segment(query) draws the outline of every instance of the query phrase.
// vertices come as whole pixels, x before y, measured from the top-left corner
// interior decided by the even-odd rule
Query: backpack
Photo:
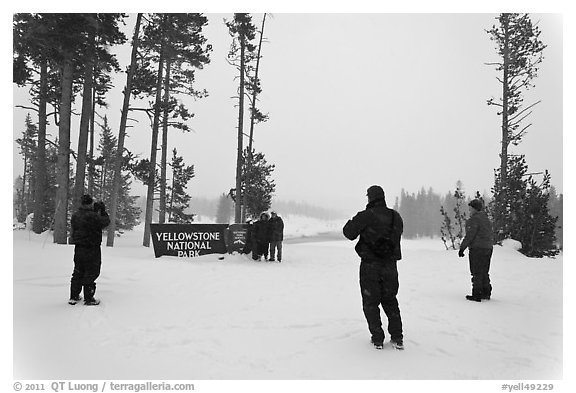
[[[392,220],[390,228],[390,231],[388,235],[382,235],[370,226],[366,227],[364,238],[371,251],[375,254],[374,255],[380,258],[389,258],[393,256],[396,245],[393,236],[394,228],[394,224],[395,214],[393,209],[387,209],[392,212]],[[379,219],[376,217],[377,221]]]

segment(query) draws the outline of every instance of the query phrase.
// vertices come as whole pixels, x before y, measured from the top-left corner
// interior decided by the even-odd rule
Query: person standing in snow
[[[267,213],[263,212],[260,216],[260,219],[253,224],[252,236],[254,240],[254,244],[255,246],[252,251],[253,259],[256,260],[260,260],[263,255],[265,260],[269,259],[268,258],[268,250],[270,238],[269,225],[269,217]]]
[[[277,259],[280,263],[282,259],[282,244],[283,238],[284,224],[282,218],[274,211],[271,212],[271,217],[269,221],[270,235],[270,261],[275,261],[276,253],[277,250]]]
[[[388,319],[388,331],[391,337],[391,344],[398,349],[404,349],[402,323],[397,297],[399,287],[397,261],[402,258],[400,241],[403,230],[403,221],[399,213],[387,207],[383,190],[378,184],[368,188],[367,193],[368,203],[365,210],[358,212],[352,219],[347,221],[343,229],[344,236],[350,240],[354,240],[359,236],[355,249],[361,259],[360,270],[360,286],[362,298],[363,311],[371,334],[371,341],[377,349],[382,349],[385,336],[382,326],[380,311],[380,304]]]
[[[492,288],[489,275],[490,264],[493,251],[492,225],[486,213],[483,209],[483,205],[482,201],[478,199],[474,199],[469,204],[470,218],[467,220],[465,228],[466,233],[459,250],[459,257],[465,257],[464,251],[469,247],[469,260],[470,270],[472,277],[472,295],[467,295],[465,299],[478,302],[482,300],[489,300],[491,296]]]
[[[83,288],[84,294],[84,304],[89,305],[98,305],[100,301],[94,298],[96,287],[95,281],[100,274],[101,264],[101,251],[100,247],[102,239],[102,230],[109,225],[110,221],[103,202],[98,202],[94,203],[93,198],[89,195],[83,195],[81,199],[81,205],[78,211],[73,214],[71,220],[72,238],[72,242],[75,246],[74,253],[74,268],[71,280],[69,304],[73,305],[81,300],[80,293]]]

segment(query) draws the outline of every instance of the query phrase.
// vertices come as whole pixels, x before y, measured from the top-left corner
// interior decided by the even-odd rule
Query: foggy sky
[[[296,14],[274,13],[267,18],[264,35],[267,40],[262,50],[260,109],[270,115],[270,120],[255,127],[255,149],[265,153],[268,162],[275,165],[276,199],[306,202],[351,213],[364,207],[366,187],[378,183],[385,189],[390,206],[403,187],[408,193],[431,187],[441,195],[452,190],[460,179],[468,195],[477,191],[489,193],[494,179],[493,170],[499,166],[500,122],[496,107],[485,105],[488,98],[501,96],[501,86],[496,79],[500,74],[485,63],[498,60],[495,47],[485,30],[498,23],[494,14]],[[222,20],[233,14],[207,14],[209,21],[204,33],[213,47],[210,64],[196,74],[196,89],[208,89],[209,97],[198,101],[184,100],[195,116],[189,123],[194,131],[186,134],[171,129],[169,137],[169,152],[175,147],[188,165],[195,164],[196,176],[189,184],[188,191],[193,196],[215,197],[235,187],[237,120],[235,69],[225,61],[232,40]],[[532,21],[540,21],[541,39],[547,46],[534,88],[525,95],[525,106],[542,99],[526,122],[532,124],[522,143],[510,151],[525,154],[530,172],[551,171],[553,185],[563,193],[562,140],[562,16],[557,14],[533,14]],[[126,147],[143,158],[149,158],[151,133],[148,118],[131,115],[141,120],[129,129]],[[110,108],[99,112],[108,116],[113,132],[117,136],[125,73],[114,78],[116,89],[108,94]],[[19,137],[24,128],[25,109],[14,109],[12,140]],[[27,90],[14,89],[14,104],[27,104]],[[21,158],[13,147],[14,177],[22,172]],[[121,68],[128,66],[129,43],[119,53]],[[79,118],[74,117],[71,147],[76,150]],[[131,39],[135,15],[131,13],[126,34]],[[262,14],[254,14],[253,23],[260,28]],[[135,181],[134,193],[144,195],[143,188]],[[54,139],[58,132],[53,124],[48,131]]]

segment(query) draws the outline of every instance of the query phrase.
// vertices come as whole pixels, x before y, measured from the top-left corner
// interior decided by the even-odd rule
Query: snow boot
[[[85,299],[84,304],[87,305],[97,305],[101,302],[93,297],[96,291],[96,285],[97,284],[93,283],[92,284],[84,285],[84,295]]]
[[[93,306],[101,304],[99,299],[91,298],[93,299],[89,299],[85,300],[84,305],[89,306]]]
[[[80,296],[74,296],[76,297],[71,297],[68,302],[68,304],[73,305],[77,304],[78,302],[82,300],[82,297]]]
[[[403,339],[392,339],[390,342],[392,346],[396,349],[400,350],[404,350]]]
[[[377,342],[372,339],[371,338],[371,342],[375,348],[379,350],[383,349],[383,342],[379,342],[379,341]]]
[[[480,298],[483,300],[490,300],[491,296],[492,288],[490,285],[488,288],[483,290],[480,295]]]
[[[466,295],[466,299],[471,301],[480,302],[481,302],[482,298],[476,295]]]

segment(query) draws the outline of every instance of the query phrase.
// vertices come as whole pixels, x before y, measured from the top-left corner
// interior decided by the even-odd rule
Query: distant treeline
[[[400,198],[396,199],[394,207],[402,216],[404,223],[404,230],[403,237],[408,238],[431,237],[439,237],[443,219],[440,209],[442,206],[451,219],[455,220],[455,215],[456,199],[453,192],[449,192],[444,195],[434,192],[432,188],[426,190],[423,186],[418,193],[411,193],[402,189]],[[556,232],[558,242],[562,247],[563,211],[563,195],[557,193],[553,186],[551,187],[549,199],[549,204],[550,214],[555,217],[559,217]],[[467,204],[475,195],[476,191],[465,196],[466,202],[465,209],[467,209]],[[486,205],[490,202],[491,196],[484,194],[482,197]]]

